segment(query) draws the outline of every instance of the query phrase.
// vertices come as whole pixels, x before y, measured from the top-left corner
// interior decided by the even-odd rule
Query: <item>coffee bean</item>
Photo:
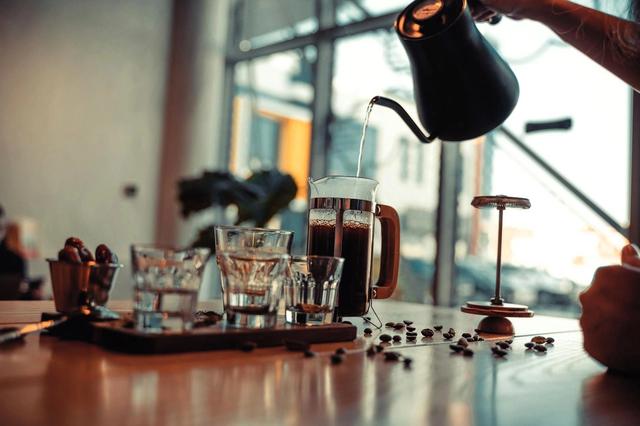
[[[540,344],[536,344],[533,349],[539,352],[546,352],[547,350],[548,349],[544,346]]]
[[[473,336],[469,333],[465,333],[467,332],[464,333],[463,332],[461,336],[465,338],[470,338]]]
[[[535,343],[531,342],[526,342],[524,345],[526,348],[531,349],[535,346]]]
[[[337,354],[332,354],[330,360],[331,358],[331,363],[335,365],[339,364],[343,361],[343,357],[341,355]]]
[[[372,321],[371,320],[371,317],[367,316],[366,315],[363,319],[368,322]]]
[[[413,324],[413,321],[407,320],[403,320],[404,324],[409,325]]]
[[[466,338],[468,339],[464,339],[469,343],[474,343],[477,341],[472,338]]]
[[[257,346],[258,345],[254,342],[250,341],[244,341],[246,342],[242,342],[240,348],[243,352],[250,352],[254,350]]]
[[[496,345],[500,347],[500,348],[505,350],[510,349],[511,346],[506,342],[496,342]]]
[[[508,353],[508,352],[496,346],[492,346],[491,350],[496,356],[503,357],[507,355]]]
[[[450,327],[448,333],[452,335],[453,336],[455,336],[456,332],[455,329],[451,328]]]
[[[443,333],[443,337],[447,340],[449,340],[453,337],[455,337],[449,333]]]
[[[96,262],[102,264],[118,264],[118,258],[115,253],[114,253],[104,244],[99,244],[95,250],[95,254]]]
[[[406,327],[407,331],[412,332],[416,330],[416,328],[411,326],[408,326]]]
[[[417,337],[416,335],[407,335],[406,338],[407,341],[415,341]]]
[[[417,336],[417,332],[409,331],[405,333],[407,336]]]
[[[398,361],[400,358],[401,357],[399,353],[395,352],[386,352],[384,353],[385,361]]]
[[[383,342],[387,342],[391,341],[392,337],[390,335],[386,334],[383,334],[379,336],[379,339]]]
[[[316,355],[316,353],[310,350],[305,350],[304,353],[304,357],[307,358],[315,357]]]
[[[81,248],[85,246],[83,241],[80,239],[76,237],[71,237],[67,238],[64,244],[66,246],[70,246],[75,248],[79,250]]]
[[[441,331],[443,328],[443,326],[441,325],[435,325],[433,328],[437,331]]]
[[[365,328],[364,331],[365,334],[372,334],[372,329],[368,328]]]
[[[472,349],[466,348],[463,351],[463,356],[472,356],[474,355],[474,351]]]
[[[463,346],[455,344],[454,344],[449,345],[449,346],[451,350],[458,353],[458,352],[462,352],[465,348]]]
[[[474,341],[482,341],[486,340],[484,338],[479,336],[474,336]],[[477,337],[477,339],[475,338]]]
[[[388,322],[384,325],[387,327],[394,327],[395,323],[393,322]]]
[[[512,339],[505,340],[506,343],[511,344],[513,343],[513,339]]]
[[[393,341],[396,342],[400,342],[402,338],[400,335],[394,335],[393,337]]]
[[[292,351],[296,351],[303,352],[309,350],[310,346],[309,342],[294,340],[284,340],[284,344],[287,350]]]
[[[477,328],[475,329],[474,330],[475,333],[479,333],[482,331],[478,328]]]
[[[531,342],[538,344],[541,344],[546,343],[546,338],[543,336],[536,336],[531,339]]]
[[[460,346],[467,347],[468,345],[467,339],[463,338],[460,338],[457,343]]]
[[[412,359],[410,358],[405,357],[403,360],[403,365],[404,363],[405,368],[410,368],[410,367],[412,363]]]
[[[556,340],[552,337],[547,337],[546,339],[546,343],[551,344],[553,344],[555,341]]]
[[[376,345],[375,348],[378,353],[383,352],[384,350],[384,346],[380,345]]]
[[[335,350],[335,354],[342,355],[346,354],[347,352],[345,348],[339,348]]]
[[[399,330],[404,328],[405,326],[405,324],[401,323],[397,323],[392,327],[396,330]]]
[[[82,260],[79,253],[77,248],[72,246],[68,245],[58,252],[58,260],[68,263],[77,264],[81,264]]]
[[[481,336],[478,336],[477,334],[472,337],[473,341],[479,341],[480,337]]]
[[[374,356],[377,352],[375,347],[374,346],[370,346],[367,350],[366,353],[368,357]]]
[[[352,324],[350,321],[344,320],[342,321],[341,322],[341,323],[348,324]]]
[[[426,328],[421,330],[421,334],[425,337],[431,337],[434,335],[434,331],[428,328]]]

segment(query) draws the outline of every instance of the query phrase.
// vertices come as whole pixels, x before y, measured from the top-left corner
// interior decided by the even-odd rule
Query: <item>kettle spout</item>
[[[377,104],[391,109],[396,112],[414,134],[422,143],[430,143],[437,139],[437,136],[425,134],[400,104],[393,100],[382,96],[376,96],[371,99],[370,104]]]

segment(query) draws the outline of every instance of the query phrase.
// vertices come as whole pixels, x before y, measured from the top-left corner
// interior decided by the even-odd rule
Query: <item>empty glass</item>
[[[215,228],[215,245],[216,253],[244,251],[246,249],[250,249],[254,251],[261,252],[281,254],[290,254],[294,231],[277,230],[271,229],[217,225]]]
[[[332,322],[333,311],[335,306],[338,287],[342,272],[344,262],[343,258],[327,256],[293,256],[291,263],[291,279],[286,282],[285,290],[286,321],[290,323],[314,325],[319,324],[326,324]]]
[[[224,304],[227,324],[235,327],[266,328],[276,326],[277,313],[284,282],[289,279],[289,266],[290,256],[286,254],[276,254],[264,253],[247,250],[243,252],[217,253],[216,257],[223,277],[223,290]]]
[[[205,248],[194,248],[180,249],[138,245],[131,246],[132,270],[134,281],[134,319],[137,330],[149,332],[160,332],[164,330],[182,331],[191,329],[193,325],[193,314],[196,310],[197,298],[204,270],[210,251]]]

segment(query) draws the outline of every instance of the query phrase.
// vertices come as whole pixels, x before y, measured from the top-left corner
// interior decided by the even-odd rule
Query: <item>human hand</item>
[[[622,264],[603,267],[596,270],[590,287],[579,296],[583,312],[580,319],[584,340],[584,347],[587,353],[611,369],[633,374],[640,374],[640,305],[640,253],[637,247],[628,244],[621,252]]]
[[[544,6],[547,0],[475,0],[469,2],[470,10],[474,19],[480,22],[490,22],[496,15],[501,14],[509,17],[513,19],[523,19],[529,17],[529,12],[535,7]]]

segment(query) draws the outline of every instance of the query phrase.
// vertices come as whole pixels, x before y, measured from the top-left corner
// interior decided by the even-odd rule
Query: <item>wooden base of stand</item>
[[[485,315],[486,317],[481,320],[477,328],[479,332],[492,334],[511,335],[515,334],[515,330],[513,325],[507,317],[534,317],[534,312],[528,309],[527,305],[521,305],[505,303],[501,305],[494,305],[490,302],[467,302],[467,304],[461,307],[461,311],[467,313],[477,315]]]

